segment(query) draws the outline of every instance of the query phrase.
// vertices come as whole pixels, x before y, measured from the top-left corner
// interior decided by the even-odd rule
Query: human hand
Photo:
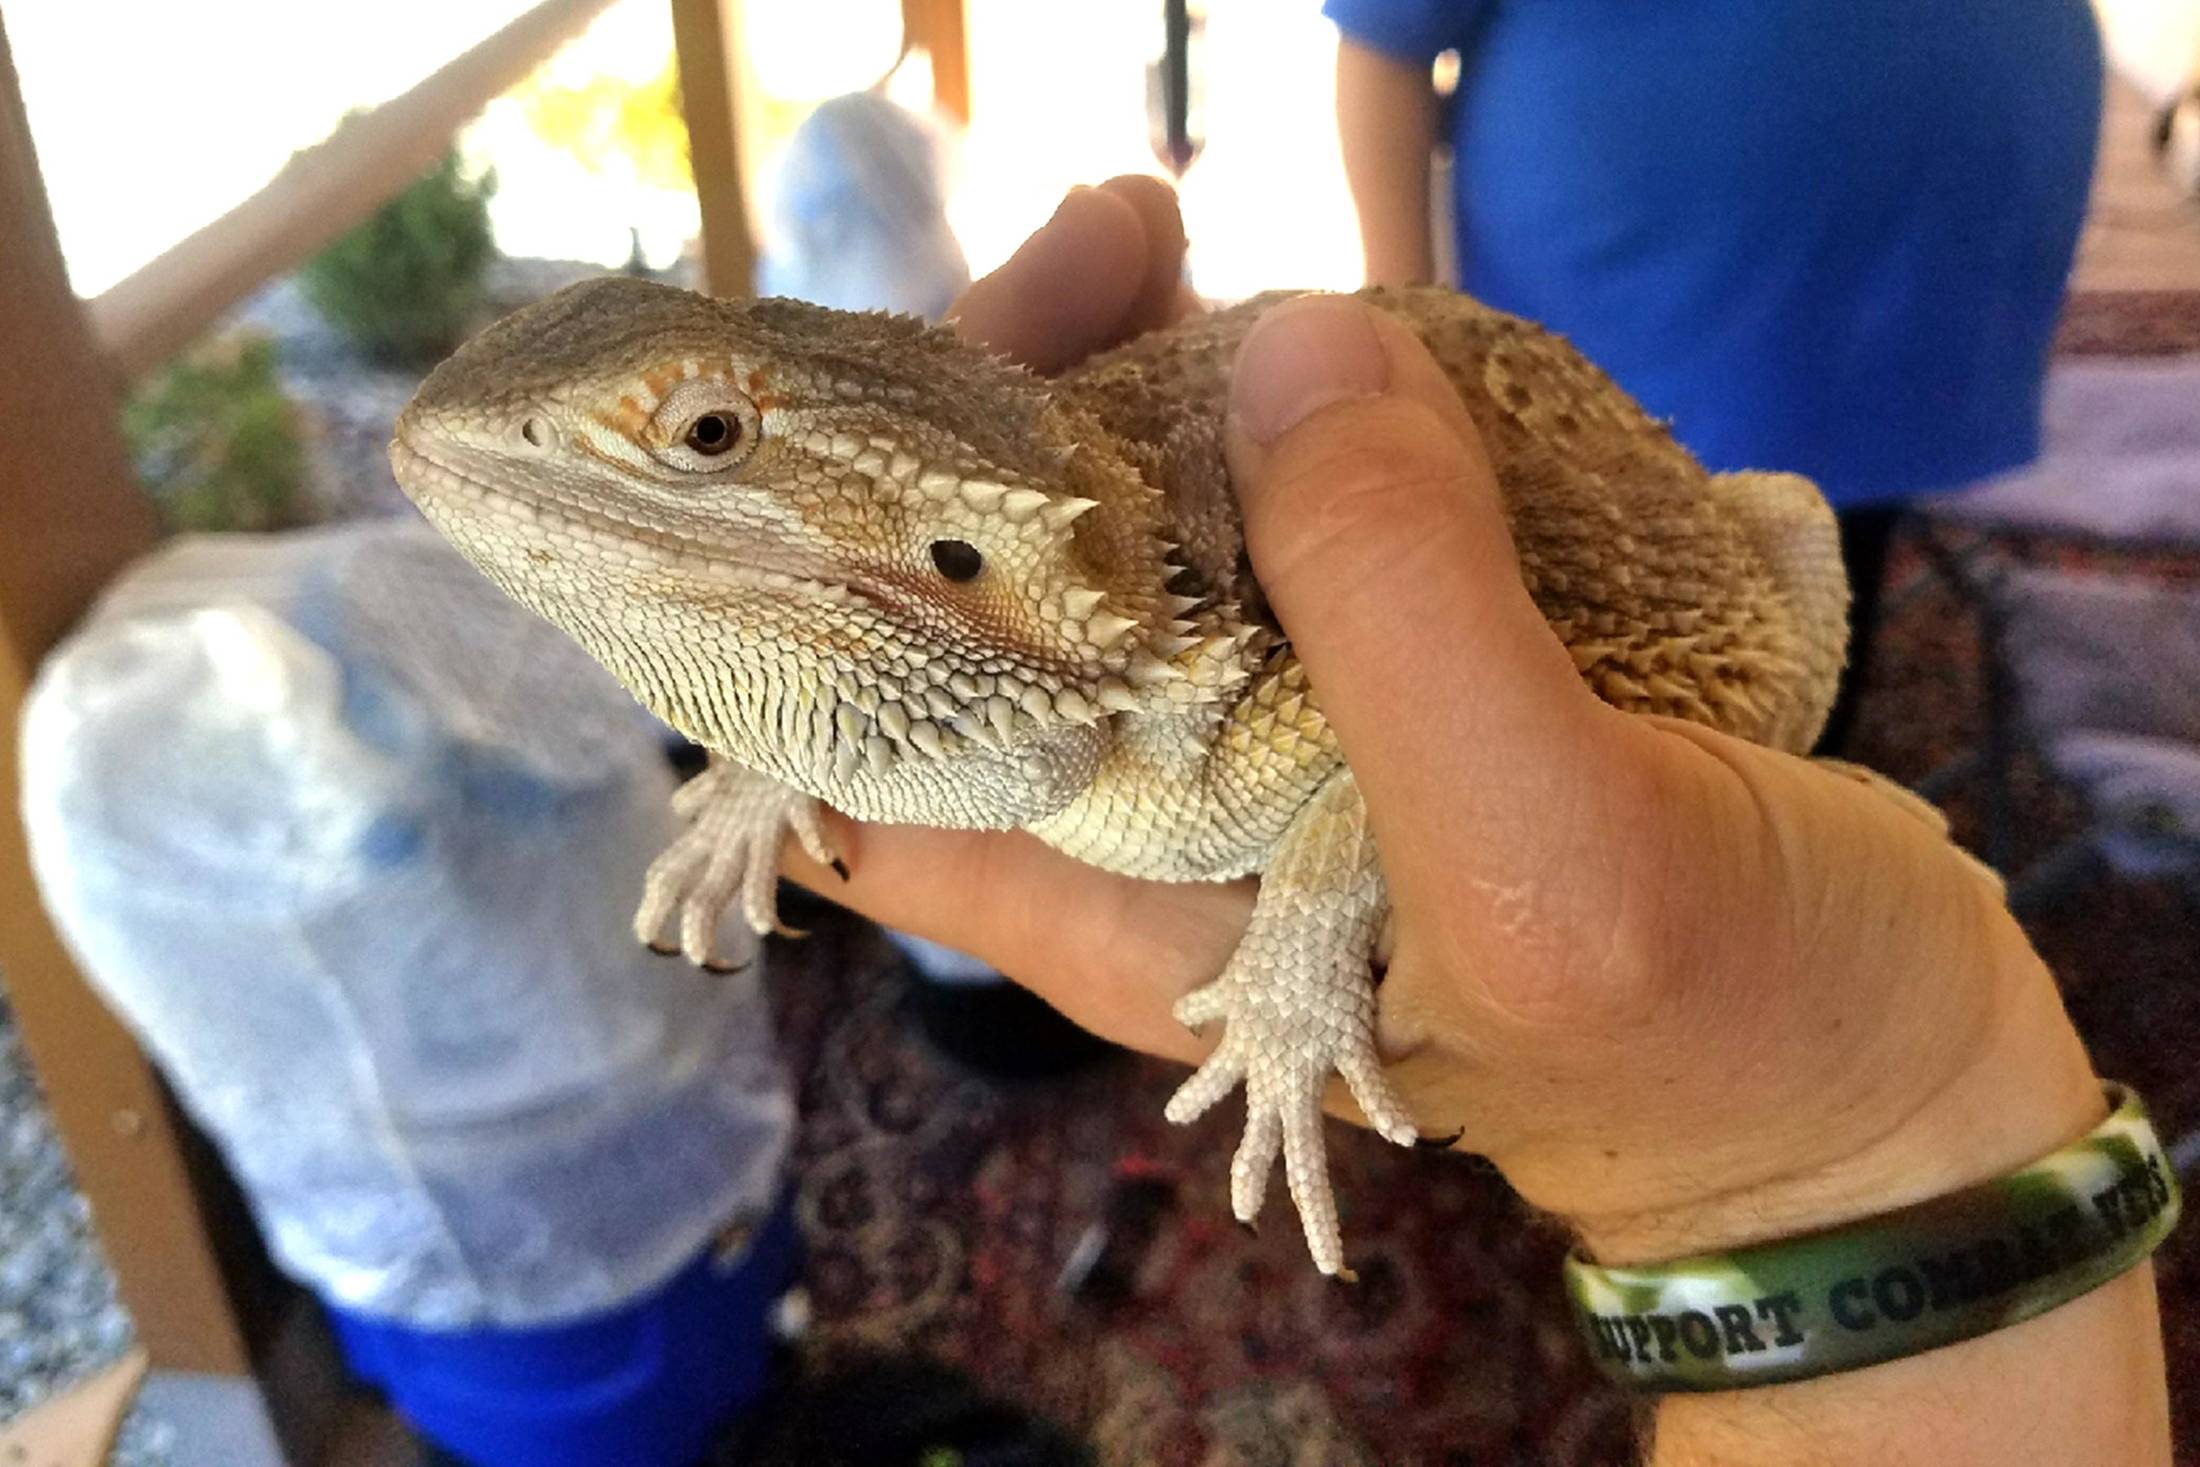
[[[1394,902],[1394,949],[1379,1001],[1380,1041],[1421,1128],[1490,1155],[1529,1201],[1565,1216],[1607,1262],[1638,1260],[1783,1234],[1885,1208],[2011,1169],[2083,1131],[2102,1113],[2100,1094],[2051,984],[1992,890],[1935,829],[1850,777],[1684,724],[1622,715],[1591,696],[1521,585],[1490,470],[1456,395],[1408,331],[1350,301],[1319,298],[1278,307],[1246,341],[1235,377],[1229,449],[1256,571],[1318,687],[1365,796]],[[845,825],[836,835],[855,873],[845,886],[790,851],[789,872],[867,914],[982,956],[1100,1034],[1190,1061],[1210,1047],[1169,1020],[1171,1003],[1218,972],[1250,912],[1249,886],[1166,886],[1100,873],[1023,836]],[[1121,179],[1073,196],[1012,262],[974,287],[957,312],[963,334],[1048,372],[1179,312],[1182,229],[1161,184]]]

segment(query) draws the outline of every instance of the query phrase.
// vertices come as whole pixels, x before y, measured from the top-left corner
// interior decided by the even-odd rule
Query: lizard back
[[[1626,710],[1681,717],[1793,752],[1809,748],[1830,706],[1845,648],[1848,593],[1832,513],[1807,479],[1776,473],[1710,474],[1622,389],[1559,336],[1446,289],[1361,291],[1361,297],[1408,323],[1447,372],[1485,443],[1498,479],[1527,586],[1594,691]],[[1059,395],[1098,418],[1160,494],[1185,593],[1234,600],[1244,621],[1277,629],[1249,564],[1221,440],[1231,362],[1259,313],[1293,293],[1276,291],[1148,335],[1073,369],[1058,382]]]

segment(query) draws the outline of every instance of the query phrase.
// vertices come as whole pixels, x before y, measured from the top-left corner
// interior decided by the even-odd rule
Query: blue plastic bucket
[[[774,1308],[798,1275],[800,1247],[788,1193],[739,1256],[724,1261],[707,1252],[657,1289],[617,1310],[549,1327],[429,1331],[331,1307],[329,1314],[352,1370],[379,1389],[421,1435],[475,1467],[693,1467],[724,1428],[758,1397],[767,1382]]]

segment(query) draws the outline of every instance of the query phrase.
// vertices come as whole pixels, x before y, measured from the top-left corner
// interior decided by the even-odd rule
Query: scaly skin
[[[1224,1023],[1221,1046],[1169,1104],[1170,1119],[1188,1122],[1243,1081],[1249,1121],[1231,1176],[1234,1211],[1250,1222],[1279,1149],[1317,1266],[1349,1277],[1323,1158],[1320,1101],[1334,1071],[1381,1134],[1405,1144],[1415,1133],[1375,1054],[1370,966],[1389,907],[1358,790],[1306,676],[1248,570],[1220,438],[1228,364],[1267,296],[1136,341],[1048,383],[913,322],[774,301],[722,301],[614,278],[574,287],[486,331],[433,374],[401,418],[391,455],[400,481],[442,532],[506,591],[567,630],[656,712],[720,757],[681,800],[693,828],[651,869],[636,929],[648,941],[674,921],[688,956],[704,962],[725,906],[770,931],[777,850],[788,830],[829,861],[817,801],[864,820],[1030,832],[1107,870],[1169,881],[1264,875],[1247,936],[1222,975],[1178,1006],[1187,1024]],[[1445,291],[1367,294],[1415,328],[1455,382],[1497,469],[1527,584],[1591,687],[1609,701],[1801,752],[1822,723],[1841,663],[1847,596],[1831,514],[1807,481],[1775,474],[1708,475],[1627,397],[1556,337]]]

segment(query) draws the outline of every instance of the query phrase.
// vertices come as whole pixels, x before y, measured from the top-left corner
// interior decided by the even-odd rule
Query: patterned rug
[[[1564,1318],[1556,1279],[1561,1237],[1529,1216],[1493,1171],[1468,1159],[1405,1153],[1335,1122],[1329,1141],[1360,1285],[1342,1288],[1315,1275],[1279,1192],[1257,1239],[1230,1224],[1224,1183],[1237,1120],[1232,1106],[1183,1131],[1159,1119],[1177,1070],[1122,1055],[1065,1082],[1007,1090],[972,1077],[931,1048],[912,1019],[911,990],[890,947],[861,923],[828,915],[808,942],[779,949],[776,994],[804,1110],[798,1161],[820,1356],[867,1347],[927,1352],[1088,1437],[1106,1467],[1583,1467],[1632,1461],[1630,1406],[1592,1376]],[[2032,924],[2102,1071],[2139,1085],[2170,1137],[2200,1129],[2200,938],[2190,908],[2166,887],[2101,879],[2069,895]],[[1897,594],[1861,712],[1856,755],[1903,780],[1918,780],[1972,745],[1980,727],[1975,633],[1965,607],[1927,578],[1915,553],[1898,553],[1890,575]],[[2112,298],[2077,302],[2065,330],[2064,351],[2200,350],[2200,298]],[[2159,1259],[2183,1462],[2200,1460],[2200,1228],[2187,1226]],[[1126,1289],[1110,1303],[1072,1299],[1056,1283],[1086,1233],[1128,1189],[1168,1199]],[[2017,787],[2025,856],[2046,850],[2077,821],[2074,803],[2039,770],[2020,768]],[[2200,565],[2176,556],[2141,559],[2153,574],[2200,579]],[[1962,792],[1950,801],[1959,834],[1973,834],[1977,815]]]
[[[860,923],[842,918],[780,953],[775,996],[802,1079],[798,1170],[819,1333],[828,1348],[921,1349],[971,1372],[991,1389],[1089,1435],[1102,1463],[1261,1467],[1532,1463],[1578,1467],[1624,1460],[1629,1410],[1589,1372],[1559,1305],[1559,1235],[1530,1219],[1493,1171],[1470,1160],[1404,1152],[1334,1121],[1328,1137],[1359,1285],[1342,1287],[1315,1274],[1279,1188],[1257,1239],[1230,1221],[1225,1181],[1236,1134],[1230,1107],[1182,1131],[1160,1119],[1180,1069],[1120,1054],[1063,1083],[1003,1088],[973,1077],[929,1046],[914,1019],[912,992],[892,948]],[[1119,1184],[1167,1200],[1126,1296],[1106,1302],[1073,1300],[1057,1283],[1084,1233],[1106,1215]]]

